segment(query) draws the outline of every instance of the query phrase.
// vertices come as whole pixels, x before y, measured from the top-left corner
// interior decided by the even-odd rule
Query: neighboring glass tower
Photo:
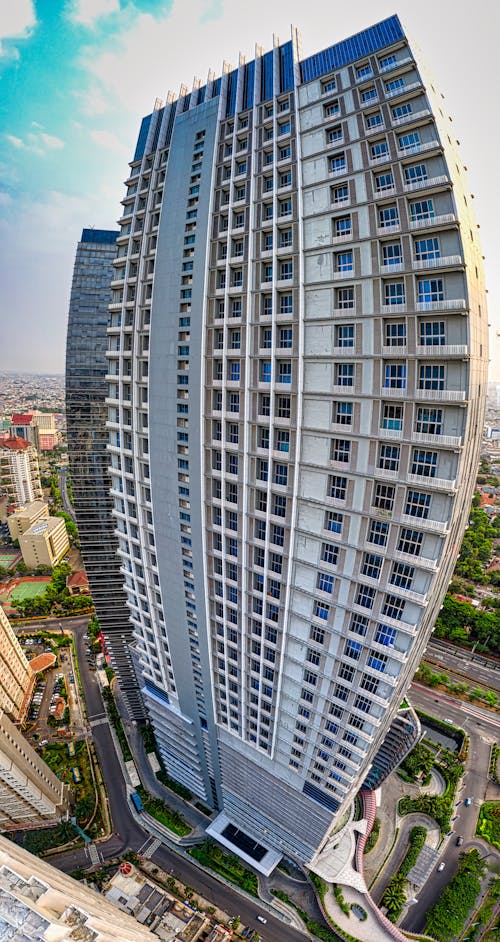
[[[106,356],[108,311],[113,273],[112,263],[116,253],[116,231],[84,229],[76,254],[69,311],[66,358],[66,403],[68,450],[71,480],[82,555],[97,616],[105,638],[112,665],[117,674],[129,714],[136,719],[144,719],[144,710],[137,683],[129,645],[133,640],[129,613],[123,588],[112,517],[108,465],[106,420],[107,410]]]
[[[332,828],[338,828],[362,783],[377,784],[413,740],[417,725],[408,713],[398,720],[397,711],[429,637],[456,559],[468,514],[479,453],[486,389],[487,325],[481,252],[461,161],[439,96],[417,62],[396,16],[305,60],[300,58],[297,38],[174,97],[143,120],[123,203],[108,334],[110,459],[116,527],[143,681],[143,695],[168,772],[221,812],[209,831],[266,872],[283,852],[317,867]]]

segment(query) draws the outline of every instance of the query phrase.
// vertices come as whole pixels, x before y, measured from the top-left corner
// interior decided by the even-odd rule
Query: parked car
[[[465,807],[469,807],[472,803],[472,799],[473,798],[467,797],[464,802]]]
[[[437,872],[442,872],[445,868],[445,862],[443,861],[438,865],[437,870]]]
[[[458,836],[456,840],[456,846],[462,846],[464,840],[463,836]]]
[[[258,913],[256,917],[257,919],[257,920],[264,924],[268,923],[267,922],[267,919],[261,915],[259,914]]]

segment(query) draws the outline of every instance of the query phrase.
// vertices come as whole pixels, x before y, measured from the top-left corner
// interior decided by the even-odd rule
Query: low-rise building
[[[24,562],[28,568],[34,569],[40,566],[55,566],[69,550],[69,540],[64,519],[49,516],[39,521],[29,528],[19,539],[19,543]]]
[[[7,521],[11,538],[13,541],[17,540],[33,526],[37,522],[49,516],[48,504],[42,500],[36,500],[20,507],[7,517]]]

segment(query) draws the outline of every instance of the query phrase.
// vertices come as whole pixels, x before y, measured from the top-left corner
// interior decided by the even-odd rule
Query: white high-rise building
[[[309,864],[339,826],[361,785],[376,786],[411,739],[412,719],[397,712],[433,626],[461,544],[476,472],[486,393],[487,323],[481,251],[460,155],[433,84],[423,72],[396,16],[304,60],[295,33],[287,43],[174,96],[143,120],[123,202],[110,309],[108,356],[110,459],[117,536],[142,676],[142,692],[168,772],[221,812],[210,832],[267,872],[283,852]]]

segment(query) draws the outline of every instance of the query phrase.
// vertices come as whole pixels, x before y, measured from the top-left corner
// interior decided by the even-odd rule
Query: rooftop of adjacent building
[[[40,499],[41,500],[35,500],[19,507],[13,512],[12,516],[17,517],[31,518],[45,513],[46,510],[48,515],[48,505],[45,501]]]
[[[63,518],[48,516],[42,520],[36,522],[24,533],[23,537],[37,536],[46,532],[51,532],[61,527],[61,523],[65,526]]]
[[[29,448],[33,447],[30,442],[20,437],[16,436],[12,436],[2,440],[0,440],[0,448],[9,450],[10,451],[22,451]]]
[[[89,228],[85,228],[82,230],[81,243],[88,243],[114,244],[119,233],[118,231],[112,230],[106,230]]]
[[[33,417],[33,413],[26,414],[13,414],[11,421],[13,425],[30,425],[32,421]]]
[[[80,571],[73,573],[67,577],[66,582],[67,587],[70,588],[88,586],[88,579],[87,575],[85,571]]]

